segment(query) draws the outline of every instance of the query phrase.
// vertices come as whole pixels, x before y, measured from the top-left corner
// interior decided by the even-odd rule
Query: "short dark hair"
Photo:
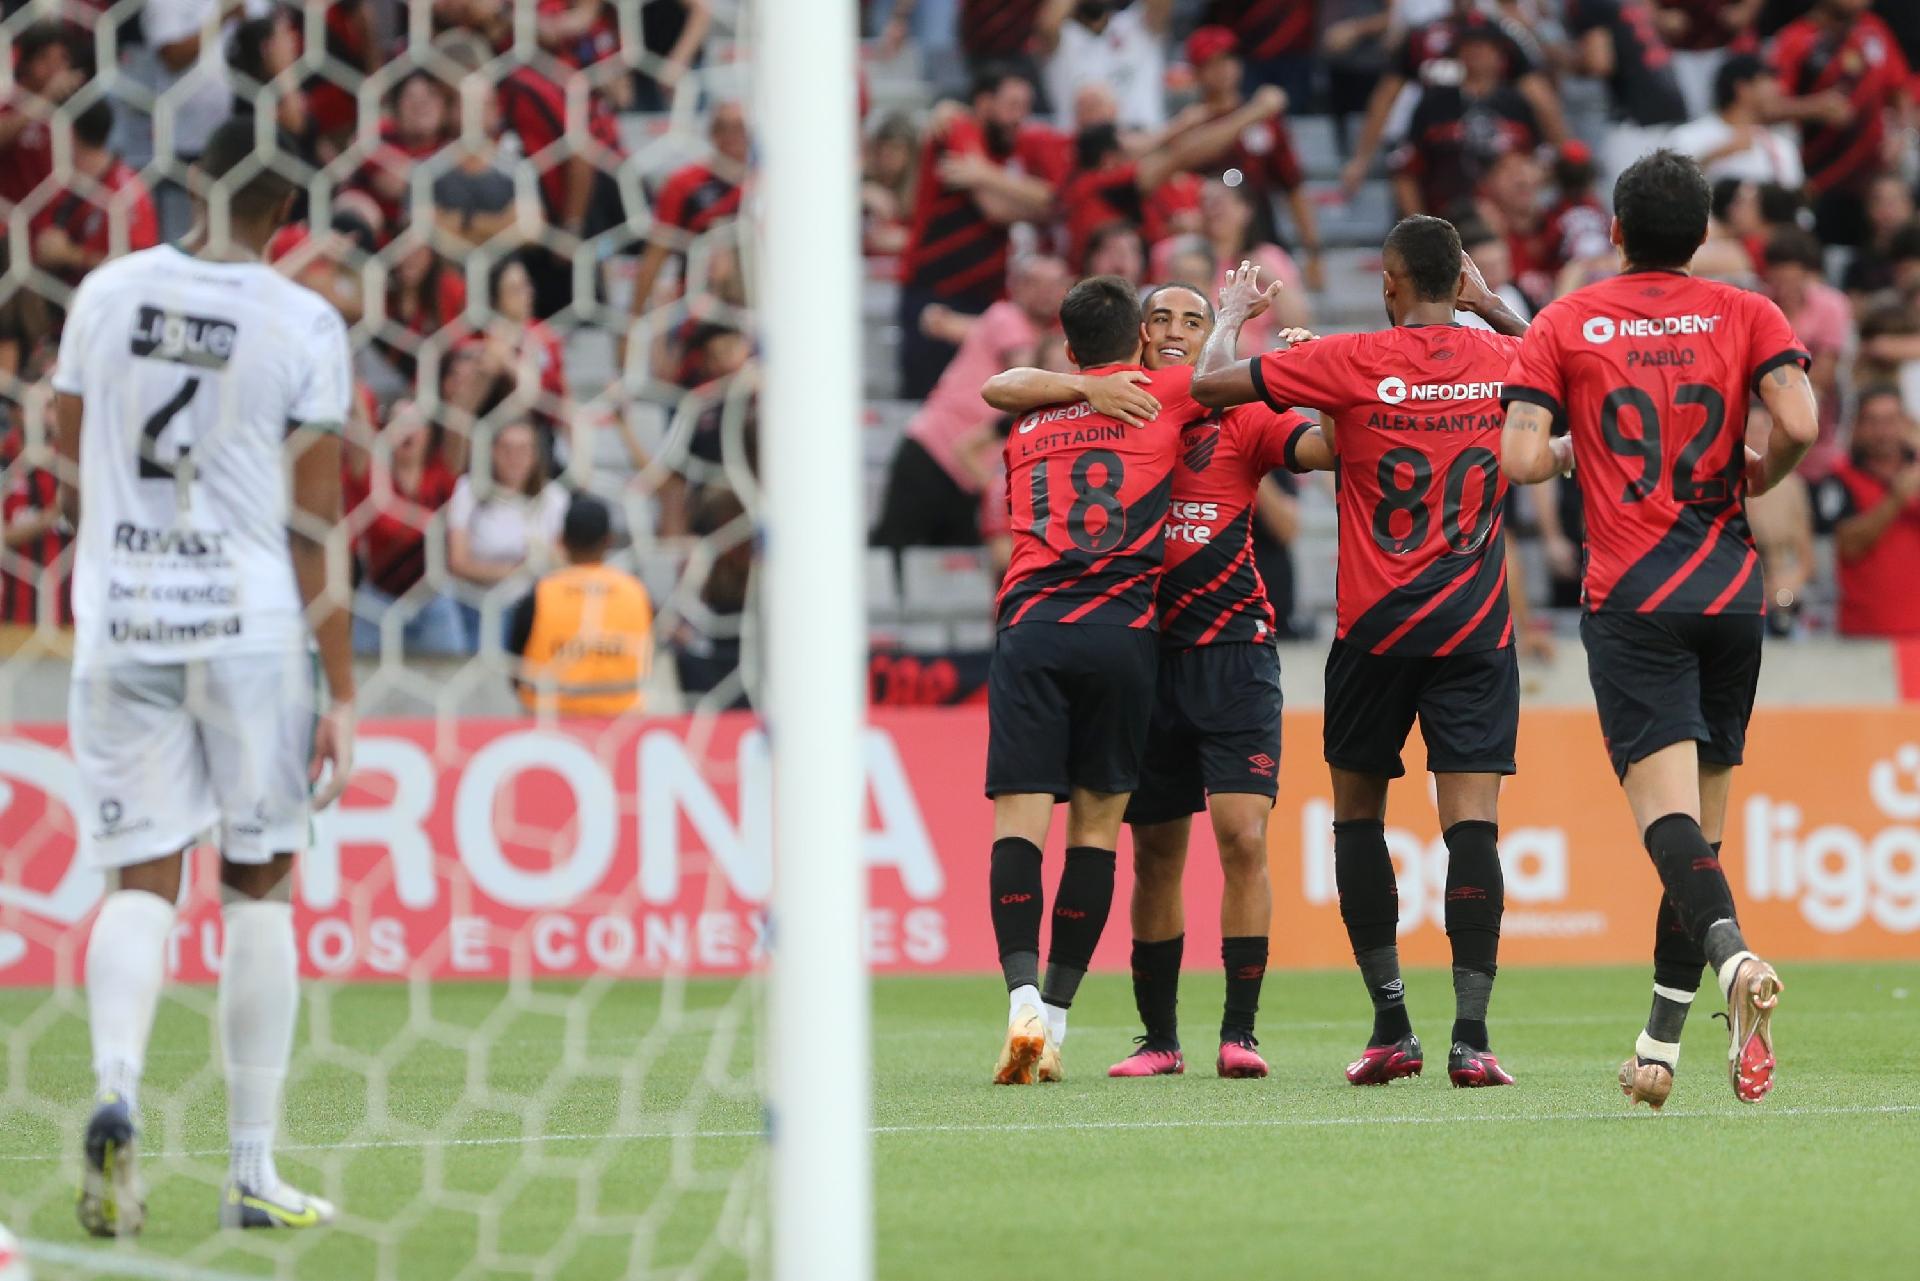
[[[1445,301],[1455,296],[1462,268],[1463,249],[1460,233],[1451,222],[1428,215],[1413,215],[1402,220],[1390,231],[1383,250],[1399,261],[1414,286],[1418,298],[1423,301]]]
[[[611,536],[611,512],[606,503],[592,494],[577,492],[572,496],[564,518],[561,540],[564,547],[576,553],[593,551],[601,547]]]
[[[231,217],[250,222],[277,216],[285,200],[296,191],[295,182],[269,164],[262,163],[237,182],[225,182],[228,176],[249,167],[256,157],[256,117],[250,112],[231,116],[214,130],[195,165],[211,185],[219,184],[226,192]],[[297,143],[282,136],[279,155],[298,155]]]
[[[1797,222],[1801,211],[1807,205],[1800,190],[1769,182],[1761,184],[1758,190],[1762,220],[1771,224],[1784,224]]]
[[[969,95],[969,101],[998,92],[1008,80],[1019,80],[1031,84],[1030,78],[1018,67],[1011,63],[995,61],[987,63],[979,67],[972,80]]]
[[[1884,398],[1891,398],[1902,405],[1904,411],[1904,397],[1900,388],[1895,384],[1887,382],[1877,382],[1868,385],[1859,391],[1855,403],[1854,410],[1856,418],[1871,401]]]
[[[1637,268],[1680,268],[1689,263],[1707,236],[1711,195],[1705,176],[1696,160],[1663,147],[1634,162],[1620,176],[1614,187],[1614,209],[1621,228],[1624,253],[1630,266]]]
[[[49,20],[35,23],[23,29],[13,42],[17,67],[29,63],[50,47],[65,46],[71,54],[73,45],[65,28],[59,21]]]
[[[1742,188],[1747,185],[1748,180],[1735,177],[1723,177],[1713,181],[1710,192],[1710,214],[1713,219],[1723,222],[1727,220]]]
[[[1920,259],[1920,218],[1915,218],[1897,228],[1889,240],[1887,258],[1895,262]]]
[[[1153,287],[1147,294],[1142,304],[1143,316],[1153,310],[1155,301],[1162,293],[1174,290],[1184,290],[1192,293],[1201,299],[1209,321],[1215,320],[1214,306],[1206,291],[1201,287],[1178,281],[1169,281]]]
[[[82,145],[97,149],[106,147],[111,134],[114,121],[113,107],[109,99],[102,97],[75,116],[72,122],[73,140]]]
[[[1723,63],[1716,74],[1713,88],[1715,108],[1722,111],[1733,104],[1741,87],[1754,80],[1768,76],[1770,72],[1766,65],[1758,56],[1751,54],[1736,54]]]
[[[1081,281],[1070,290],[1060,308],[1060,323],[1077,363],[1084,368],[1128,360],[1138,349],[1142,319],[1140,304],[1133,285],[1117,276],[1098,276]]]
[[[1763,254],[1766,266],[1785,265],[1797,265],[1818,274],[1824,271],[1824,255],[1819,241],[1810,233],[1796,226],[1787,226],[1774,231],[1768,240]]]
[[[1075,138],[1076,164],[1080,170],[1095,170],[1107,156],[1121,149],[1121,144],[1117,128],[1113,123],[1090,125],[1081,130]]]

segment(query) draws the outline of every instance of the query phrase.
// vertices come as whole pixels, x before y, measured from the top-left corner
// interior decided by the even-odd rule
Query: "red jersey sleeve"
[[[1296,473],[1304,470],[1298,465],[1297,450],[1301,438],[1317,424],[1296,411],[1259,413],[1253,422],[1250,443],[1246,454],[1249,472],[1255,480],[1274,470],[1283,468]]]
[[[686,202],[693,183],[689,181],[690,170],[681,169],[672,174],[661,190],[655,205],[655,217],[660,222],[683,230],[690,229],[686,211]]]
[[[1749,357],[1752,362],[1751,385],[1757,395],[1761,380],[1770,372],[1785,365],[1795,365],[1803,369],[1809,367],[1811,359],[1778,305],[1770,299],[1756,293],[1745,293],[1749,339]]]
[[[1331,409],[1349,398],[1352,379],[1351,361],[1346,356],[1347,343],[1336,337],[1313,340],[1285,350],[1264,353],[1251,360],[1251,371],[1255,389],[1262,401],[1278,413],[1285,414],[1296,404]]]
[[[1519,402],[1537,405],[1548,410],[1552,415],[1556,426],[1566,423],[1565,400],[1565,382],[1554,309],[1550,309],[1532,324],[1520,342],[1518,353],[1505,378],[1500,400],[1504,407]]]
[[[151,196],[143,184],[136,178],[127,185],[135,191],[127,206],[129,251],[135,251],[155,247],[159,242],[159,235],[156,212]]]

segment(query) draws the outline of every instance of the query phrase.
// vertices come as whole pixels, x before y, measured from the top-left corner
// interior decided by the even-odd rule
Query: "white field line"
[[[169,1259],[125,1253],[110,1249],[88,1249],[38,1240],[23,1241],[27,1258],[37,1262],[80,1268],[82,1276],[132,1278],[138,1281],[258,1281],[258,1277],[213,1270]]]
[[[1111,1132],[1169,1130],[1325,1128],[1382,1125],[1471,1125],[1634,1120],[1643,1114],[1618,1110],[1600,1112],[1501,1114],[1398,1115],[1327,1117],[1206,1118],[1111,1121],[1062,1120],[964,1123],[913,1123],[872,1126],[870,1132],[877,1136],[932,1134],[1029,1134],[1037,1132]],[[765,1132],[758,1128],[661,1130],[453,1138],[386,1139],[276,1146],[276,1154],[402,1149],[407,1150],[531,1146],[541,1144],[606,1144],[655,1141],[760,1138]],[[1662,1120],[1701,1120],[1750,1115],[1756,1118],[1891,1115],[1920,1114],[1920,1103],[1862,1106],[1761,1108],[1749,1113],[1662,1113]],[[228,1155],[226,1148],[145,1152],[147,1159],[204,1159]],[[0,1164],[64,1163],[68,1153],[0,1155]],[[1660,1123],[1647,1113],[1645,1123]]]

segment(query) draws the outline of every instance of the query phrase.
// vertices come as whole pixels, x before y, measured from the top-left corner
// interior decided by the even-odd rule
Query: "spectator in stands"
[[[0,216],[22,201],[50,176],[53,165],[51,119],[53,110],[85,82],[84,73],[74,65],[73,51],[63,27],[57,22],[42,22],[25,28],[13,38],[12,88],[0,99]]]
[[[413,236],[405,243],[397,246],[389,279],[385,309],[386,324],[377,331],[376,343],[384,356],[409,380],[413,378],[422,344],[459,320],[466,304],[467,293],[464,276],[444,260],[423,236]]]
[[[54,315],[46,299],[33,288],[0,288],[0,432],[20,420],[20,395],[38,378],[38,372],[49,364],[48,352],[55,335]],[[0,277],[4,277],[11,258],[11,240],[0,234]]]
[[[985,380],[1028,357],[1043,332],[1053,328],[1071,278],[1065,264],[1056,258],[1034,256],[1014,263],[1008,299],[993,304],[970,325],[956,356],[909,425],[893,461],[871,542],[880,547],[979,545],[978,499],[990,478],[970,462],[963,447],[992,423],[993,415],[979,396]]]
[[[1145,288],[1146,249],[1139,229],[1126,222],[1112,222],[1095,230],[1089,238],[1082,276],[1107,275],[1116,276],[1140,288]]]
[[[868,256],[893,256],[906,249],[912,196],[915,185],[919,135],[908,116],[896,112],[884,118],[865,140],[862,177],[863,249]]]
[[[620,48],[620,32],[613,6],[601,0],[538,0],[536,16],[536,37],[541,46],[574,71],[586,69],[618,53]],[[635,87],[631,78],[624,77],[609,84],[608,90],[622,110],[633,110]]]
[[[1363,113],[1389,65],[1387,37],[1394,24],[1393,0],[1320,0],[1318,7],[1321,24],[1318,51],[1327,70],[1328,109],[1334,119],[1342,151],[1350,149],[1352,116]]]
[[[714,108],[709,124],[710,158],[677,169],[663,185],[653,206],[653,222],[636,268],[631,301],[631,314],[638,317],[656,306],[656,290],[663,268],[671,257],[685,254],[692,240],[735,219],[739,211],[751,148],[743,107],[737,102],[723,102]]]
[[[127,64],[127,70],[153,93],[158,119],[129,112],[136,127],[126,131],[124,147],[129,163],[139,171],[151,160],[188,162],[197,159],[211,134],[233,111],[233,91],[227,71],[226,43],[243,20],[266,17],[272,6],[265,0],[148,0],[139,8],[145,44]],[[191,199],[175,182],[163,182],[155,192],[163,239],[174,240],[187,230],[192,217]],[[160,137],[159,118],[169,121],[174,156],[155,156],[154,147]]]
[[[1424,87],[1409,122],[1404,142],[1394,156],[1395,191],[1400,213],[1447,212],[1471,198],[1476,187],[1498,157],[1510,151],[1530,151],[1542,142],[1542,127],[1530,99],[1506,80],[1509,42],[1496,27],[1471,23],[1460,30],[1458,51],[1460,74],[1457,83],[1432,83]]]
[[[1805,180],[1796,140],[1786,128],[1768,123],[1777,117],[1781,89],[1773,70],[1753,54],[1740,54],[1722,63],[1714,83],[1715,111],[1673,129],[1666,145],[1699,161],[1710,179],[1730,177],[1798,189]]]
[[[1041,8],[1049,0],[958,0],[957,35],[969,75],[976,79],[990,69],[1009,68],[1038,83],[1039,67],[1031,55],[1035,28]],[[895,15],[912,15],[921,0],[895,0]]]
[[[1814,568],[1814,524],[1811,488],[1801,472],[1792,472],[1765,494],[1748,496],[1746,511],[1761,562],[1768,605],[1766,617],[1770,633],[1784,638],[1795,631]]]
[[[390,226],[409,222],[410,176],[415,165],[436,155],[452,138],[459,122],[446,83],[424,68],[407,73],[389,93],[389,116],[381,121],[379,144],[354,183],[374,196]]]
[[[565,488],[549,484],[533,424],[523,419],[508,422],[494,431],[490,455],[490,481],[482,498],[469,476],[461,475],[446,507],[447,567],[456,579],[483,592],[528,571],[537,572],[551,561],[569,500]],[[481,612],[463,599],[460,603],[468,648],[479,648]]]
[[[1422,101],[1428,88],[1458,86],[1468,33],[1484,32],[1499,64],[1490,80],[1483,74],[1478,83],[1483,90],[1488,83],[1509,85],[1530,107],[1533,133],[1556,144],[1567,137],[1560,102],[1530,35],[1513,24],[1481,13],[1473,0],[1452,0],[1448,14],[1408,30],[1392,56],[1388,72],[1376,83],[1352,157],[1342,172],[1341,189],[1349,199],[1358,191],[1368,173],[1405,89],[1414,85]],[[1502,116],[1518,112],[1508,103]],[[1461,193],[1472,190],[1468,180]],[[1457,163],[1444,157],[1439,163]],[[1455,155],[1464,149],[1455,144]]]
[[[5,552],[0,553],[0,623],[31,626],[44,622],[63,629],[73,625],[69,583],[58,567],[70,539],[59,508],[56,462],[48,445],[30,445],[22,413],[7,413],[0,427],[0,529]]]
[[[1833,531],[1838,567],[1838,631],[1845,636],[1920,637],[1920,591],[1914,590],[1916,566],[1920,566],[1920,444],[1912,417],[1904,410],[1898,389],[1879,384],[1861,394],[1851,435],[1849,456],[1822,485],[1819,497],[1820,522]]]
[[[1210,0],[1203,14],[1203,23],[1224,29],[1235,39],[1246,60],[1245,77],[1249,90],[1258,85],[1277,85],[1295,106],[1305,110],[1312,106],[1315,88],[1313,76],[1316,27],[1316,0]],[[1385,36],[1386,24],[1382,19],[1374,38]],[[1189,44],[1189,63],[1197,68]]]
[[[290,223],[277,232],[269,245],[268,261],[281,273],[315,291],[335,306],[350,326],[361,322],[366,308],[367,262],[378,250],[384,237],[385,222],[376,201],[364,191],[339,191],[333,200],[333,217],[329,227],[316,236],[305,223]]]
[[[1668,131],[1690,118],[1672,63],[1672,55],[1654,23],[1649,0],[1570,0],[1567,12],[1567,31],[1577,39],[1576,67],[1585,74],[1605,81],[1609,92],[1610,120],[1598,154],[1603,184],[1610,188],[1615,178],[1633,161],[1664,144]]]
[[[537,201],[522,201],[513,177],[516,163],[503,156],[497,142],[500,125],[497,99],[469,76],[460,85],[462,129],[451,144],[453,163],[435,177],[432,185],[433,221],[437,230],[457,242],[475,246],[498,240],[496,247],[509,247],[532,238],[540,229],[541,213]]]
[[[377,450],[350,434],[344,459],[343,506],[353,538],[357,586],[353,610],[354,649],[361,655],[381,653],[382,620],[402,598],[408,598],[412,611],[401,630],[402,649],[407,654],[451,655],[468,650],[463,620],[453,599],[432,589],[419,590],[428,563],[427,538],[435,516],[455,492],[456,480],[432,446],[432,427],[414,402],[403,398],[392,406]]]
[[[1203,234],[1185,234],[1165,240],[1151,247],[1149,279],[1163,282],[1176,282],[1191,285],[1208,297],[1213,291],[1213,283],[1224,269],[1217,261],[1209,241]],[[1074,372],[1071,368],[1062,372]]]
[[[701,491],[693,502],[691,531],[709,551],[694,601],[684,607],[671,639],[678,682],[684,696],[702,710],[745,709],[749,704],[740,671],[741,630],[754,567],[754,523],[733,489],[717,484]]]
[[[1203,218],[1214,261],[1224,267],[1248,260],[1262,268],[1264,280],[1279,280],[1286,288],[1265,314],[1247,323],[1242,330],[1240,354],[1248,357],[1273,348],[1279,329],[1308,326],[1311,318],[1301,272],[1281,247],[1257,236],[1258,214],[1255,195],[1245,186],[1230,186],[1219,180],[1209,180],[1203,191]]]
[[[631,109],[648,112],[662,112],[671,108],[675,91],[690,70],[699,65],[712,24],[711,0],[653,0],[641,7],[639,15],[642,50],[646,56],[635,75]]]
[[[1822,242],[1853,247],[1868,236],[1863,199],[1871,180],[1889,167],[1889,116],[1912,98],[1911,72],[1887,24],[1867,10],[1871,0],[1819,0],[1811,12],[1782,28],[1772,46],[1772,57],[1788,97],[1779,109],[1783,117],[1799,121],[1803,163]]]
[[[1514,150],[1495,157],[1477,186],[1473,208],[1488,231],[1501,240],[1505,258],[1501,273],[1510,304],[1518,296],[1520,316],[1529,317],[1553,298],[1554,276],[1542,246],[1545,175],[1531,152]]]
[[[1272,223],[1273,202],[1284,196],[1298,237],[1305,279],[1315,291],[1324,288],[1318,220],[1283,114],[1289,101],[1282,93],[1272,111],[1267,111],[1259,90],[1250,97],[1242,93],[1244,70],[1238,38],[1225,26],[1208,26],[1197,29],[1187,40],[1185,54],[1195,73],[1201,101],[1191,111],[1197,120],[1181,138],[1191,146],[1181,161],[1207,174],[1250,189],[1255,195],[1262,237],[1277,240]],[[1244,125],[1227,134],[1201,133],[1229,120],[1244,120]],[[1253,119],[1245,118],[1248,107],[1261,108]],[[1272,3],[1248,7],[1272,11]],[[1276,54],[1283,67],[1287,56]]]
[[[530,410],[540,431],[543,457],[556,472],[565,466],[571,444],[569,433],[573,418],[563,345],[557,332],[533,315],[534,288],[524,260],[518,255],[505,255],[494,264],[488,275],[488,317],[483,330],[463,337],[459,344],[479,351],[482,377],[505,381],[518,404]]]
[[[1746,288],[1758,284],[1758,271],[1752,247],[1759,244],[1763,255],[1767,232],[1760,214],[1759,187],[1754,182],[1724,177],[1712,185],[1708,236],[1689,266],[1696,275]]]
[[[1130,158],[1113,124],[1101,124],[1082,129],[1076,140],[1076,171],[1063,188],[1060,202],[1068,233],[1068,262],[1084,266],[1093,231],[1118,221],[1140,229],[1145,239],[1160,240],[1172,231],[1160,193],[1175,176],[1235,144],[1235,140],[1270,121],[1284,106],[1284,96],[1277,88],[1263,87],[1252,99],[1227,114],[1187,130],[1173,133],[1142,155]]]
[[[107,147],[115,117],[109,99],[99,98],[73,119],[71,126],[72,176],[61,190],[35,213],[30,223],[34,263],[73,286],[112,255],[153,247],[159,240],[157,214],[144,182]]]
[[[1541,265],[1555,280],[1550,296],[1554,298],[1614,272],[1618,259],[1609,238],[1611,217],[1595,189],[1597,174],[1590,147],[1573,139],[1556,148],[1552,169],[1554,194],[1541,220],[1537,251]]]
[[[1869,187],[1866,203],[1868,236],[1846,266],[1841,285],[1855,302],[1856,312],[1861,311],[1869,299],[1894,289],[1897,241],[1920,238],[1920,221],[1916,221],[1915,191],[1898,172],[1878,176]],[[1910,244],[1905,257],[1920,258],[1920,244]]]
[[[1110,88],[1119,106],[1118,124],[1127,129],[1148,131],[1161,129],[1167,122],[1164,88],[1166,47],[1170,30],[1173,0],[1044,0],[1035,21],[1031,47],[1046,60],[1042,80],[1061,129],[1074,128],[1072,110],[1079,87],[1096,83]]]
[[[977,77],[969,109],[930,129],[921,155],[910,239],[901,267],[899,396],[922,400],[931,390],[956,350],[952,342],[925,331],[920,314],[934,303],[975,316],[1001,297],[1006,287],[1010,224],[1044,217],[1051,210],[1055,188],[1064,177],[1068,160],[1063,138],[1028,121],[1034,96],[1030,82],[1008,68],[990,68]]]
[[[1839,414],[1841,360],[1854,344],[1852,309],[1844,293],[1823,281],[1824,257],[1821,245],[1811,234],[1795,227],[1776,231],[1769,239],[1765,253],[1765,277],[1768,289],[1812,359],[1808,375],[1821,405],[1822,450],[1830,449]]]
[[[1754,27],[1764,0],[1654,0],[1653,18],[1657,30],[1672,53],[1672,66],[1685,102],[1688,117],[1700,118],[1719,106],[1718,77],[1730,57],[1751,56],[1757,47]]]
[[[1861,347],[1852,372],[1855,384],[1872,385],[1883,383],[1899,388],[1908,417],[1920,417],[1920,318],[1912,307],[1902,303],[1890,303],[1871,310],[1861,322]],[[1910,269],[1920,279],[1920,260]]]
[[[299,36],[290,9],[276,6],[263,16],[243,21],[234,31],[228,46],[229,69],[237,75],[233,113],[252,112],[265,93],[273,96],[275,121],[283,142],[293,143],[302,162],[316,165],[330,158],[320,155],[318,131],[309,111],[306,93],[293,76],[282,79],[298,62],[300,51]]]
[[[646,588],[632,575],[604,563],[612,541],[611,513],[605,503],[589,494],[577,494],[566,510],[560,539],[565,565],[542,576],[509,615],[506,650],[523,658],[512,680],[527,710],[564,716],[616,716],[642,710],[644,683],[651,666],[653,610]]]
[[[375,37],[372,0],[331,0],[325,10],[323,48],[329,63],[360,77],[370,75],[380,67],[383,58]],[[347,76],[315,76],[306,87],[307,106],[322,157],[331,160],[349,145],[358,119],[358,96],[346,85]]]

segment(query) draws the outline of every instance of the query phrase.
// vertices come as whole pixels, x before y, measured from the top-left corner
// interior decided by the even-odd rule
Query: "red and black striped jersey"
[[[1771,57],[1786,92],[1797,97],[1835,91],[1850,100],[1854,118],[1839,126],[1808,119],[1799,126],[1808,188],[1817,195],[1833,190],[1860,190],[1883,169],[1887,114],[1897,98],[1913,94],[1912,73],[1891,30],[1873,13],[1862,13],[1848,20],[1845,30],[1831,30],[1811,16],[1797,19],[1777,33]]]
[[[1147,629],[1155,625],[1155,594],[1162,570],[1173,470],[1184,428],[1209,414],[1191,398],[1192,368],[1181,366],[1150,373],[1142,387],[1161,403],[1161,412],[1151,424],[1135,429],[1098,413],[1082,400],[1023,413],[1013,424],[1004,448],[1013,552],[996,604],[1001,629],[1025,622],[1108,624]],[[1102,373],[1141,369],[1136,364],[1104,367]]]
[[[960,0],[956,30],[962,50],[975,60],[1016,58],[1028,52],[1042,0]]]
[[[1177,649],[1232,642],[1272,643],[1275,631],[1275,616],[1256,563],[1252,524],[1260,481],[1274,469],[1298,470],[1296,452],[1300,439],[1314,424],[1296,412],[1277,413],[1262,405],[1245,405],[1208,415],[1184,428],[1173,478],[1166,534],[1165,570],[1159,586],[1159,621],[1163,647]]]
[[[967,191],[946,186],[938,176],[939,161],[948,154],[978,154],[1059,186],[1066,176],[1070,158],[1065,138],[1044,126],[1028,124],[1016,133],[1010,152],[995,152],[980,124],[970,116],[954,120],[942,134],[930,134],[921,152],[908,246],[902,257],[901,278],[905,285],[927,290],[937,298],[967,310],[982,310],[1003,295],[1009,259],[1009,227],[990,220]]]
[[[1397,327],[1374,333],[1331,336],[1254,359],[1254,386],[1274,409],[1307,404],[1334,417],[1338,520],[1337,637],[1372,654],[1438,656],[1503,648],[1513,640],[1506,581],[1503,511],[1507,485],[1499,466],[1501,382],[1519,347],[1518,339],[1450,324]]]
[[[62,627],[72,627],[71,585],[68,575],[56,566],[71,537],[54,528],[10,551],[0,565],[0,622],[32,625],[41,621],[41,609],[48,610],[47,621]],[[11,524],[25,513],[52,511],[58,502],[58,480],[51,470],[16,465],[8,469],[8,484],[0,504],[0,524]],[[47,589],[55,593],[50,603],[42,595]]]
[[[717,172],[707,163],[693,163],[675,171],[662,186],[654,205],[654,216],[657,222],[697,236],[738,215],[742,198],[742,189],[738,182]]]
[[[1239,41],[1239,53],[1245,59],[1264,61],[1286,54],[1309,53],[1314,47],[1318,0],[1213,0],[1206,11],[1206,22],[1231,29]]]
[[[1670,612],[1705,615],[1764,612],[1762,575],[1745,512],[1745,436],[1750,396],[1762,376],[1783,365],[1809,361],[1778,305],[1758,294],[1677,272],[1638,272],[1587,286],[1547,306],[1534,322],[1507,377],[1502,401],[1534,403],[1547,409],[1572,432],[1586,527],[1584,594],[1587,611]]]

